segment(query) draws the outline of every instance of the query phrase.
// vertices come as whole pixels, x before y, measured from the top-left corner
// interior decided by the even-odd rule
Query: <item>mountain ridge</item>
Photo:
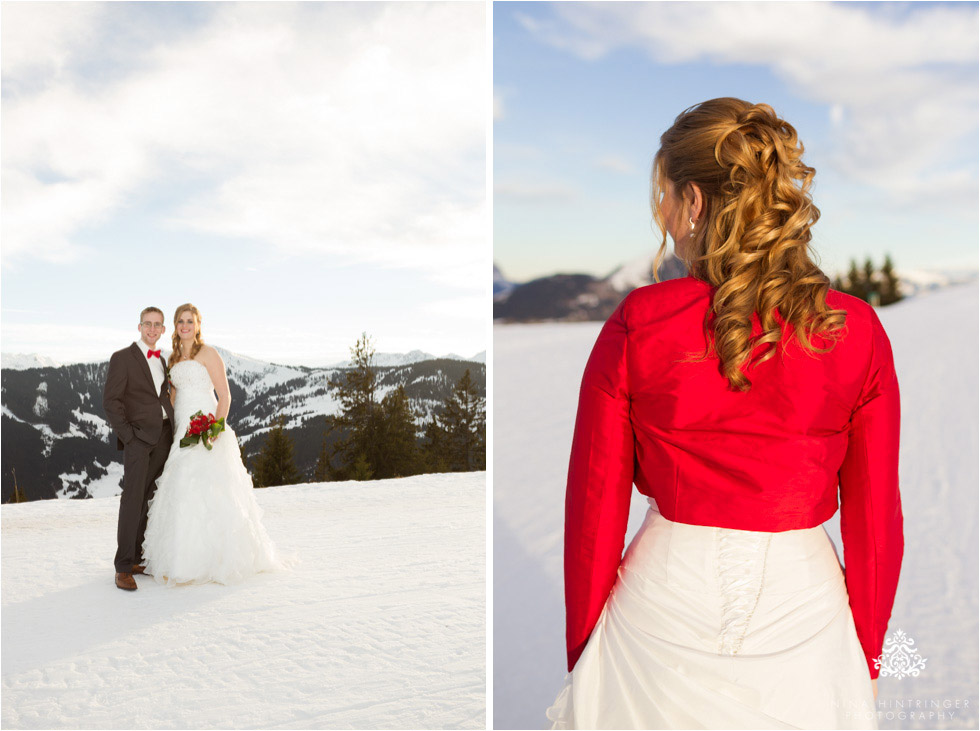
[[[603,277],[582,273],[560,273],[539,277],[520,284],[504,279],[498,264],[494,264],[494,290],[493,321],[506,322],[569,321],[599,321],[607,319],[625,295],[633,289],[654,283],[653,268],[656,254],[645,254],[619,265]],[[976,280],[980,273],[971,269],[896,269],[901,291],[906,297],[915,296]],[[687,275],[687,267],[669,252],[661,263],[660,280],[665,281]],[[830,278],[844,275],[829,273]],[[498,290],[498,280],[503,283]]]
[[[0,423],[0,459],[4,465],[0,478],[0,500],[7,502],[13,493],[14,475],[29,500],[117,495],[122,473],[121,456],[102,409],[102,392],[109,361],[31,368],[24,370],[1,368],[2,412]],[[325,437],[330,446],[340,435],[325,436],[328,424],[341,407],[328,385],[347,369],[278,365],[233,353],[216,345],[226,363],[232,403],[229,419],[248,458],[257,454],[276,418],[285,416],[285,429],[295,445],[295,463],[300,473],[311,474]],[[486,392],[486,364],[481,362],[436,358],[398,365],[376,366],[377,400],[402,385],[415,412],[418,436],[467,368],[483,397]]]

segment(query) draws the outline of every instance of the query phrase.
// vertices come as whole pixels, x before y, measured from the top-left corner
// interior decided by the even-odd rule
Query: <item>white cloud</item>
[[[493,92],[493,120],[498,121],[504,119],[505,115],[503,92],[494,87]]]
[[[954,193],[961,202],[977,202],[976,156],[962,153],[965,145],[973,151],[977,132],[978,9],[972,2],[953,6],[928,3],[910,5],[830,3],[659,2],[655,3],[553,3],[554,16],[545,20],[516,14],[522,25],[542,41],[586,59],[597,59],[622,46],[639,47],[659,63],[674,64],[704,61],[720,64],[757,64],[771,68],[796,94],[831,107],[831,119],[840,125],[832,162],[848,178],[881,189],[900,201],[929,193],[932,185],[966,183]]]
[[[842,105],[838,104],[833,104],[830,109],[829,116],[831,122],[835,127],[839,127],[842,123],[844,119],[844,110]]]
[[[583,32],[577,28],[542,20],[520,12],[515,12],[514,17],[524,28],[551,45],[573,53],[588,60],[598,59],[610,50],[612,45],[598,34],[587,31]]]
[[[158,45],[145,47],[130,60],[133,71],[106,82],[62,72],[65,65],[96,56],[89,41],[94,23],[112,13],[111,3],[98,13],[58,16],[62,3],[22,4],[10,15],[4,5],[4,84],[44,68],[42,83],[4,102],[3,231],[5,260],[35,255],[62,261],[81,254],[74,237],[80,229],[101,222],[175,173],[212,183],[174,207],[169,224],[212,234],[265,242],[286,254],[323,255],[400,267],[429,268],[450,281],[471,272],[485,258],[485,181],[484,6],[480,3],[217,3],[206,22]],[[30,50],[33,38],[46,39],[40,47],[61,49],[56,62],[35,62]],[[51,34],[39,20],[55,16],[61,29]],[[8,37],[19,38],[12,52],[6,45]]]
[[[2,5],[2,27],[1,34],[3,80],[8,92],[17,90],[17,80],[38,75],[59,76],[76,53],[92,46],[92,32],[102,17],[105,5],[93,2],[31,3],[7,2]]]
[[[598,167],[625,175],[629,175],[636,172],[634,165],[629,161],[619,155],[606,155],[596,159],[595,163]]]
[[[858,60],[863,70],[885,71],[917,67],[925,63],[975,63],[977,55],[976,8],[966,4],[965,9],[937,6],[916,9],[903,17],[887,6],[871,11],[866,8],[819,2],[783,3],[746,3],[706,2],[693,7],[685,2],[643,3],[596,3],[552,4],[559,22],[524,24],[553,43],[563,43],[583,57],[603,55],[625,44],[641,46],[659,61],[667,63],[694,61],[709,55],[726,62],[773,63],[783,67],[797,66],[819,76],[830,70],[849,71]]]

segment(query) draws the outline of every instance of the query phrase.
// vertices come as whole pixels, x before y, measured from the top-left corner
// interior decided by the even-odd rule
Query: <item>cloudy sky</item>
[[[126,3],[4,3],[2,13],[2,351],[16,353],[37,352],[64,361],[101,359],[135,337],[139,311],[149,303],[164,308],[169,324],[174,307],[189,300],[202,309],[206,341],[261,359],[312,365],[342,360],[360,333],[367,330],[380,352],[425,351],[469,356],[486,348],[490,263],[486,194],[486,134],[492,109],[486,63],[486,10],[483,3]]]
[[[899,269],[978,267],[978,3],[728,3],[699,2],[505,3],[494,5],[494,258],[508,278],[518,281],[562,271],[605,275],[619,264],[656,250],[660,240],[649,211],[649,169],[661,135],[683,109],[706,99],[727,95],[769,104],[795,126],[806,149],[805,160],[818,170],[812,195],[823,215],[812,231],[822,266],[830,273],[846,267],[849,259],[870,256],[879,264],[888,251]]]

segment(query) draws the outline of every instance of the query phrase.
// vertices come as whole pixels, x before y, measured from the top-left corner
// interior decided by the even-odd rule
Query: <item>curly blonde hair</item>
[[[705,315],[706,350],[702,360],[714,349],[721,361],[720,369],[733,390],[746,391],[752,386],[744,371],[774,356],[776,345],[782,341],[784,351],[790,339],[783,340],[783,327],[788,323],[806,353],[828,352],[842,333],[847,311],[828,308],[825,299],[831,283],[810,257],[811,227],[821,215],[808,193],[816,171],[802,162],[803,148],[792,125],[778,117],[770,106],[728,97],[705,101],[682,112],[663,136],[653,164],[651,197],[654,219],[664,236],[654,264],[655,278],[666,251],[666,229],[660,203],[669,181],[678,195],[691,182],[701,189],[705,207],[692,235],[688,265],[692,275],[714,287],[713,305]],[[753,315],[758,317],[762,333],[753,337]],[[815,337],[827,344],[824,348],[812,342]]]
[[[194,315],[196,322],[196,327],[194,341],[191,350],[190,359],[193,359],[198,353],[204,344],[201,334],[201,326],[202,318],[198,309],[192,303],[187,303],[177,308],[174,315],[174,331],[172,337],[172,352],[168,362],[168,368],[172,367],[181,360],[180,338],[177,329],[177,324],[181,314],[188,311]]]

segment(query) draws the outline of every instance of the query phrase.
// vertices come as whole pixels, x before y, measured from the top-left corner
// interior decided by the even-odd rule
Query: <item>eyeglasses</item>
[[[149,330],[156,329],[160,329],[161,331],[165,327],[163,323],[156,323],[147,321],[141,322],[141,326]]]

